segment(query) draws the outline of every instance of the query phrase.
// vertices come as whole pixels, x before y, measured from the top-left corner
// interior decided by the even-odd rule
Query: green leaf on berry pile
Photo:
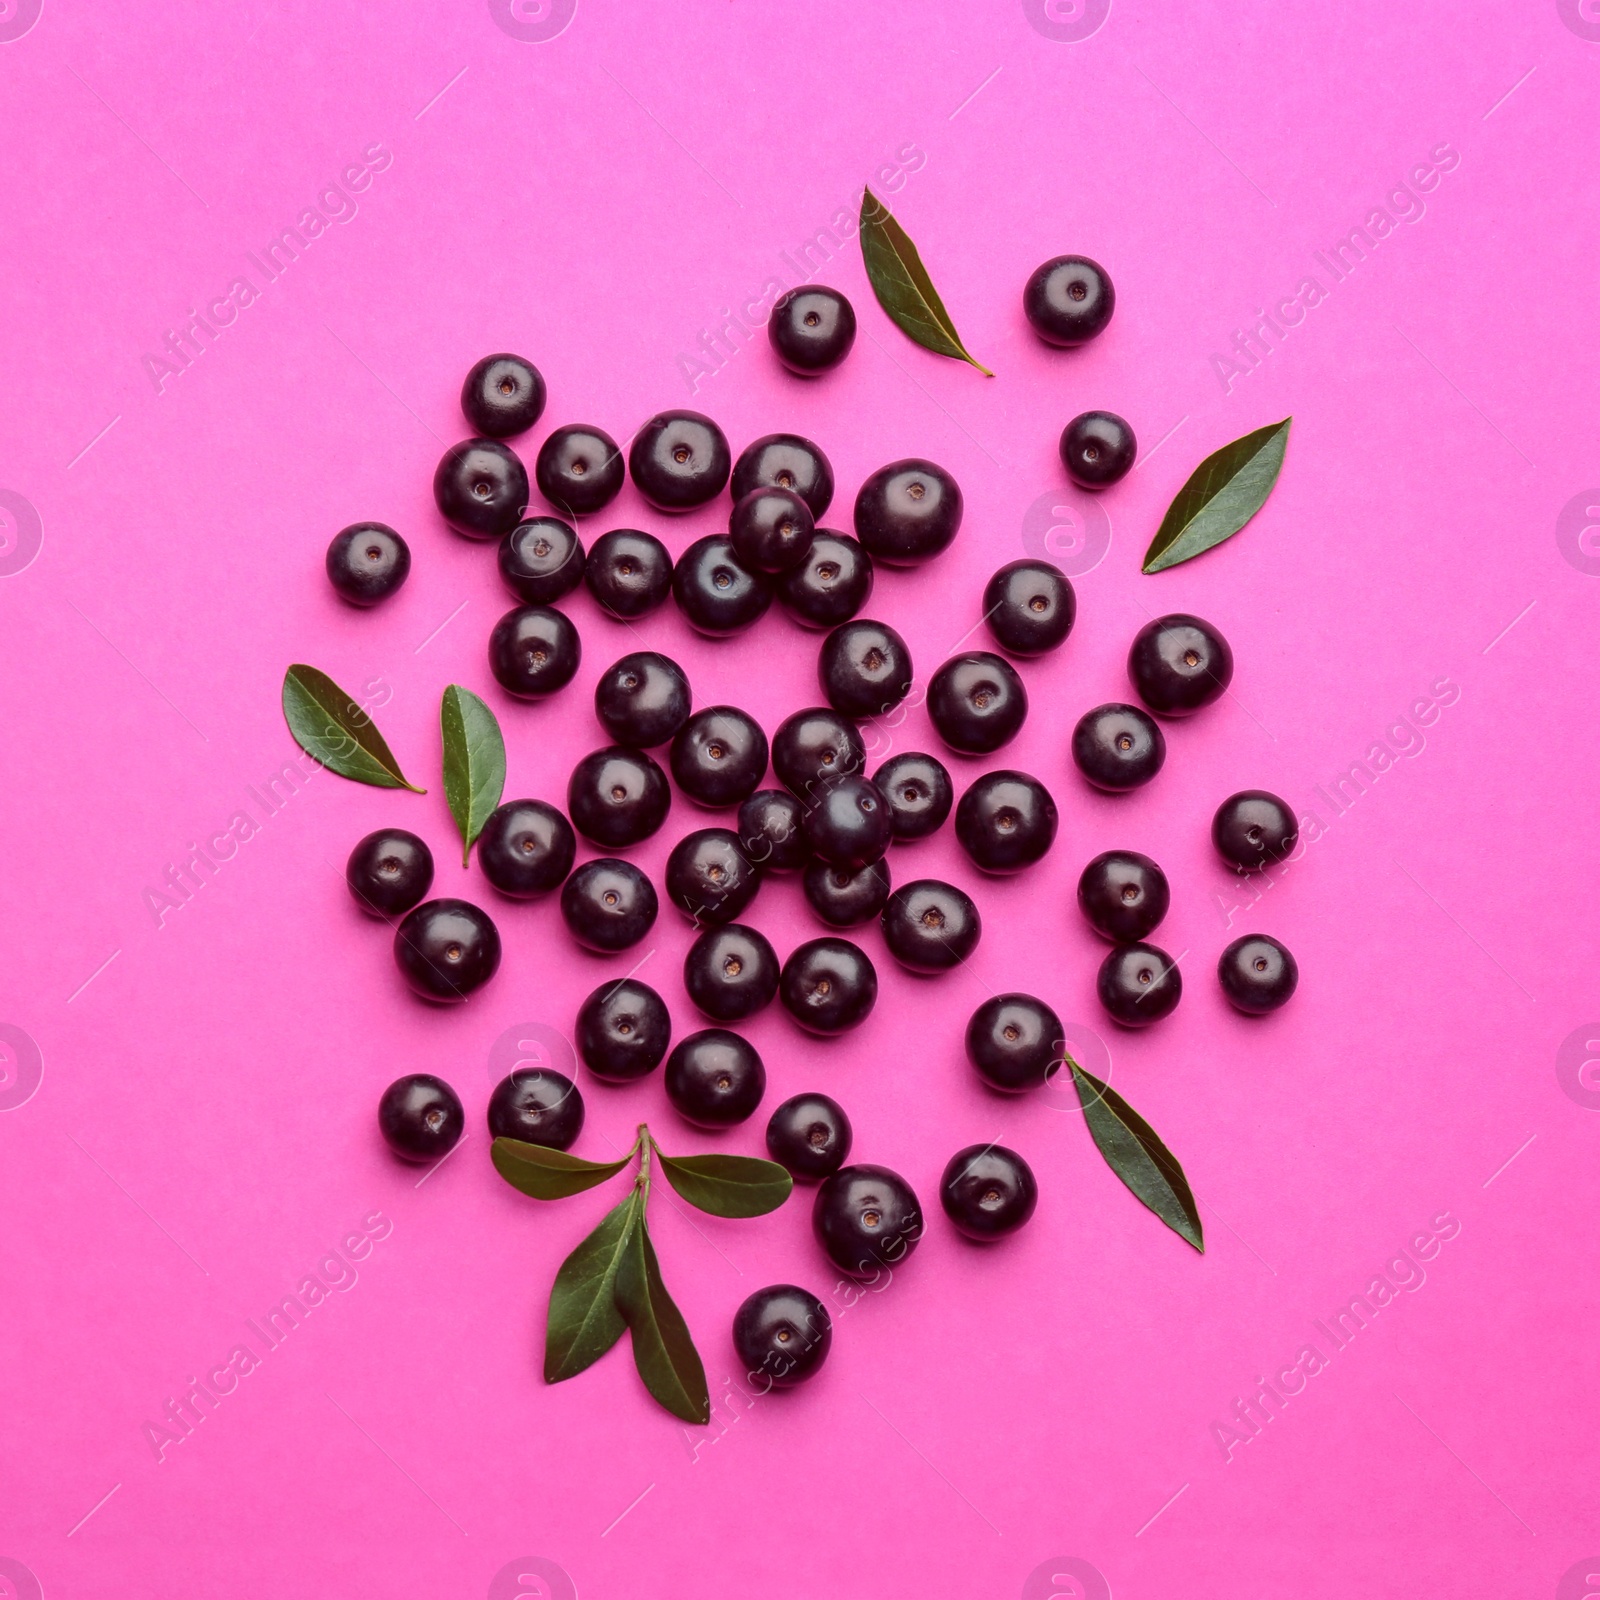
[[[783,1167],[765,1160],[721,1153],[682,1157],[669,1157],[657,1148],[656,1154],[666,1179],[681,1197],[700,1210],[725,1218],[749,1218],[769,1213],[782,1205],[792,1191],[793,1179]]]
[[[577,1158],[562,1151],[506,1137],[497,1137],[492,1141],[491,1156],[497,1172],[513,1187],[533,1198],[544,1200],[565,1198],[596,1186],[622,1171],[632,1158],[633,1152],[614,1162],[596,1163]]]
[[[1171,503],[1145,555],[1142,570],[1147,574],[1176,566],[1231,538],[1260,510],[1276,482],[1282,466],[1292,419],[1257,429],[1214,452],[1198,466]]]
[[[914,342],[935,353],[968,362],[987,376],[994,375],[967,351],[909,236],[869,187],[864,192],[860,218],[860,234],[866,273],[878,302],[893,322]]]
[[[636,1227],[628,1231],[615,1277],[616,1304],[631,1332],[635,1364],[649,1392],[666,1410],[685,1421],[704,1424],[710,1420],[710,1402],[704,1368],[683,1317],[666,1290],[643,1214]]]
[[[502,797],[506,773],[506,754],[502,733],[492,710],[479,696],[454,683],[445,689],[439,713],[443,746],[443,779],[446,799],[463,841],[463,866],[468,865],[471,847]]]
[[[1202,1225],[1198,1209],[1182,1167],[1149,1125],[1115,1091],[1067,1057],[1092,1136],[1107,1163],[1139,1201],[1200,1252],[1204,1253]]]
[[[626,1325],[616,1297],[616,1277],[631,1237],[642,1224],[640,1193],[636,1188],[604,1217],[598,1226],[565,1259],[552,1286],[547,1322],[544,1377],[551,1384],[571,1378],[594,1363],[619,1340]]]
[[[409,784],[384,739],[366,712],[322,671],[305,664],[293,664],[286,672],[282,692],[283,710],[289,729],[299,746],[318,763],[348,779],[383,788],[403,788],[419,794],[427,792]]]

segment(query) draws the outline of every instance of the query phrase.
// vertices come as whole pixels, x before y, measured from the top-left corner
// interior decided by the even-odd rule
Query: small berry
[[[981,939],[982,923],[976,904],[962,891],[938,880],[919,879],[893,891],[880,917],[885,942],[895,959],[911,970],[930,974],[946,971],[968,959]]]
[[[828,1310],[816,1296],[798,1286],[783,1284],[760,1289],[746,1298],[736,1312],[731,1333],[734,1349],[750,1383],[765,1381],[769,1389],[791,1388],[813,1377],[825,1362],[831,1345],[832,1327]]]
[[[570,932],[581,945],[600,953],[613,953],[636,945],[654,925],[658,909],[656,892],[646,875],[632,863],[610,857],[587,861],[566,879],[560,899],[561,912]]]
[[[786,1010],[805,1030],[829,1036],[847,1031],[862,1023],[874,1007],[878,988],[876,972],[866,953],[850,941],[826,936],[800,945],[785,961],[780,978],[780,998]]]
[[[1112,282],[1102,267],[1087,257],[1067,254],[1043,263],[1030,277],[1024,291],[1023,301],[1026,318],[1040,338],[1052,345],[1065,348],[1076,347],[1096,337],[1111,319],[1116,301]]]
[[[499,439],[513,436],[533,427],[544,412],[547,388],[539,370],[523,358],[506,352],[483,357],[469,370],[461,392],[461,407],[470,426],[481,436]]]
[[[631,1082],[650,1074],[665,1056],[671,1038],[671,1024],[667,1006],[656,991],[632,977],[599,985],[584,1001],[576,1018],[575,1041],[579,1056],[594,1076],[611,1083]]]
[[[752,794],[740,804],[737,822],[737,833],[746,856],[761,873],[797,871],[806,864],[808,853],[802,828],[803,808],[800,801],[790,793],[776,789],[762,789]]]
[[[1155,861],[1139,852],[1115,850],[1099,854],[1082,869],[1077,889],[1078,906],[1089,923],[1103,937],[1120,944],[1139,942],[1147,937],[1163,920],[1171,903],[1167,877]]]
[[[1219,806],[1212,824],[1213,843],[1222,859],[1240,871],[1256,870],[1281,860],[1293,852],[1299,841],[1298,824],[1291,806],[1276,795],[1261,789],[1237,792]]]
[[[836,1267],[847,1275],[866,1278],[903,1264],[922,1237],[924,1222],[919,1202],[909,1184],[895,1172],[877,1165],[859,1164],[843,1167],[820,1184],[813,1206],[813,1228],[820,1244]]]
[[[825,790],[804,817],[805,839],[813,854],[830,865],[857,872],[882,858],[892,838],[892,826],[887,804],[875,785],[864,777],[852,773],[839,779]]]
[[[433,487],[436,505],[447,522],[458,532],[476,539],[497,539],[508,533],[521,517],[528,503],[529,489],[526,468],[511,448],[493,439],[477,438],[464,441],[448,449],[436,468]]]
[[[807,902],[823,922],[833,927],[851,927],[866,923],[880,915],[891,891],[890,871],[886,860],[880,860],[857,870],[834,866],[820,860],[812,860],[805,868],[802,883]]]
[[[863,741],[853,722],[829,708],[815,707],[796,712],[784,719],[773,735],[771,750],[773,770],[785,787],[809,808],[827,788],[845,776],[861,772],[865,757]]]
[[[1236,1009],[1247,1014],[1259,1015],[1271,1012],[1286,1004],[1297,988],[1299,976],[1297,962],[1289,950],[1277,940],[1265,935],[1246,935],[1230,943],[1219,960],[1218,977],[1225,996]]]
[[[1166,758],[1166,740],[1157,724],[1143,711],[1127,704],[1111,703],[1085,713],[1074,729],[1071,754],[1080,772],[1092,785],[1110,792],[1127,792],[1149,782],[1158,774]]]
[[[881,622],[859,619],[844,623],[829,632],[819,652],[818,676],[825,698],[834,709],[850,717],[865,718],[887,715],[903,702],[913,683],[911,654],[899,632]]]
[[[1095,410],[1080,414],[1066,425],[1059,440],[1059,455],[1073,483],[1081,489],[1099,490],[1118,483],[1133,467],[1137,453],[1137,442],[1133,430],[1126,420],[1111,411]]]
[[[1055,566],[1042,560],[1024,559],[1002,566],[990,579],[981,598],[986,623],[1001,648],[1014,655],[1032,658],[1057,649],[1069,636],[1076,617],[1076,594],[1069,579]]]
[[[915,566],[945,550],[954,539],[962,522],[963,498],[958,484],[944,469],[929,461],[913,458],[890,463],[870,476],[859,490],[854,511],[855,534],[873,558],[894,566]]]
[[[903,842],[925,838],[937,831],[949,816],[954,802],[953,786],[948,770],[933,756],[916,752],[906,752],[888,759],[873,775],[873,781],[883,794],[889,809],[895,840]]]
[[[571,871],[576,851],[576,838],[568,819],[555,807],[541,801],[528,799],[505,802],[488,817],[477,843],[478,863],[486,878],[499,892],[516,899],[530,899],[558,887]]]
[[[730,488],[736,502],[755,488],[772,486],[792,491],[806,503],[814,520],[824,515],[833,499],[834,479],[829,459],[815,443],[798,435],[775,432],[757,439],[742,452],[733,467]]]
[[[418,1163],[437,1161],[450,1152],[459,1140],[466,1124],[461,1100],[447,1083],[431,1074],[419,1073],[402,1077],[389,1085],[380,1099],[378,1113],[379,1130],[393,1152],[405,1160]]]
[[[794,567],[803,559],[815,529],[811,511],[797,493],[777,487],[757,487],[736,502],[730,517],[729,538],[737,557],[749,570],[775,576]]]
[[[488,1106],[488,1125],[492,1138],[508,1138],[563,1151],[569,1149],[579,1135],[585,1119],[585,1106],[579,1089],[566,1075],[549,1068],[526,1068],[512,1072],[495,1087]]]
[[[727,437],[712,419],[692,410],[675,410],[657,414],[642,427],[630,446],[628,467],[637,488],[656,509],[667,512],[687,511],[714,499],[729,482],[731,459]]]
[[[565,614],[544,606],[523,606],[508,612],[496,625],[490,637],[488,655],[491,671],[505,692],[521,699],[540,699],[565,687],[575,676],[581,661],[581,642],[576,628]]]
[[[732,1022],[751,1016],[765,1008],[777,993],[781,966],[770,942],[756,929],[735,923],[707,929],[691,946],[684,960],[684,988],[698,1009],[718,1022]]]
[[[773,591],[769,579],[743,566],[728,537],[710,534],[692,543],[680,556],[673,570],[672,589],[679,609],[693,629],[712,638],[730,637],[755,624],[770,606]]]
[[[577,517],[597,512],[616,498],[625,481],[624,460],[615,440],[601,428],[574,423],[554,430],[541,445],[535,462],[535,480],[542,496],[565,516]]]
[[[578,832],[597,846],[611,850],[627,848],[652,836],[664,822],[671,804],[671,792],[663,769],[645,752],[614,745],[585,755],[574,768],[568,783],[567,811]]]
[[[617,660],[601,677],[595,688],[595,713],[603,728],[617,744],[643,749],[667,743],[688,719],[693,705],[689,681],[682,668],[670,658],[655,651],[638,651]]]
[[[740,1036],[722,1028],[708,1028],[687,1036],[676,1045],[667,1060],[664,1082],[668,1099],[684,1119],[701,1128],[718,1129],[742,1123],[757,1109],[766,1089],[766,1071],[757,1050]]]
[[[1056,804],[1042,783],[1027,774],[1010,770],[999,770],[980,777],[965,792],[956,811],[956,834],[959,843],[979,870],[997,874],[1015,873],[1040,860],[1051,849],[1059,823]]]
[[[1176,964],[1159,948],[1140,942],[1116,947],[1107,954],[1100,967],[1097,980],[1097,991],[1103,1006],[1114,1020],[1130,1028],[1147,1026],[1169,1015],[1179,1002],[1182,990],[1181,974]]]
[[[1217,630],[1200,618],[1185,614],[1171,614],[1150,622],[1135,636],[1128,658],[1128,674],[1145,706],[1159,714],[1174,718],[1187,716],[1217,700],[1227,689],[1233,676],[1233,657],[1230,647]]]
[[[501,941],[494,923],[480,908],[457,898],[440,898],[422,903],[409,913],[396,929],[393,948],[396,962],[410,987],[422,998],[440,1002],[461,1002],[495,975],[501,960]]]
[[[955,750],[971,754],[990,753],[1010,741],[1023,726],[1028,710],[1028,694],[1016,670],[1002,658],[989,652],[971,651],[952,657],[937,670],[929,684],[927,698],[928,714],[942,739]]]
[[[873,561],[857,540],[831,529],[818,528],[800,562],[777,580],[777,595],[791,615],[801,625],[814,628],[831,628],[851,618],[865,605],[872,591],[874,580]]]
[[[810,284],[791,289],[775,302],[768,320],[768,338],[780,362],[790,371],[802,376],[812,376],[838,366],[850,353],[856,334],[856,318],[849,300],[839,292],[822,285]]]
[[[505,586],[525,604],[549,605],[569,594],[583,579],[586,553],[573,527],[555,516],[539,516],[525,519],[504,536],[498,550],[498,567]]]
[[[766,771],[768,760],[768,741],[762,729],[748,714],[732,706],[720,705],[703,709],[690,717],[673,738],[670,755],[671,774],[683,793],[701,806],[718,807],[739,804],[754,793]]]
[[[728,829],[714,827],[694,831],[675,844],[665,867],[666,896],[697,926],[725,924],[734,921],[752,901],[761,883],[758,871],[746,855],[738,835]]]
[[[383,917],[401,916],[423,901],[434,879],[434,862],[427,844],[413,833],[398,829],[382,829],[365,836],[354,848],[347,863],[346,882],[359,907],[373,915]]]
[[[940,1197],[944,1211],[957,1230],[970,1239],[989,1242],[1019,1230],[1033,1215],[1037,1202],[1037,1184],[1029,1164],[1013,1150],[996,1144],[979,1144],[966,1147],[951,1158],[941,1178]]]
[[[381,523],[367,522],[351,525],[337,534],[329,546],[325,560],[325,571],[336,592],[349,603],[364,608],[374,606],[394,594],[405,582],[410,570],[411,558],[407,544],[395,530]]]
[[[848,1159],[853,1139],[851,1122],[841,1106],[827,1095],[813,1092],[794,1095],[774,1110],[766,1129],[766,1145],[771,1159],[786,1168],[794,1180],[817,1182],[835,1173]]]
[[[1010,993],[992,997],[977,1008],[966,1027],[965,1046],[968,1060],[988,1085],[1005,1093],[1021,1093],[1042,1086],[1062,1061],[1065,1042],[1063,1027],[1055,1011],[1042,1001],[1026,994]]]
[[[605,534],[591,546],[585,565],[584,580],[593,598],[609,615],[622,620],[632,620],[650,613],[664,603],[672,590],[673,562],[666,546],[652,535],[635,529],[617,529]]]

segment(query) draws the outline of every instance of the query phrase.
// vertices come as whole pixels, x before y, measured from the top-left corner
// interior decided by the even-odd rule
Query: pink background
[[[1600,603],[1593,292],[1600,22],[1574,4],[1258,6],[1242,19],[1153,3],[749,7],[517,7],[528,40],[482,3],[129,8],[48,0],[36,25],[0,46],[5,252],[0,679],[7,855],[0,1142],[0,1593],[906,1597],[1504,1595],[1584,1594],[1594,1518],[1596,1076],[1593,628]],[[912,452],[949,466],[967,495],[962,537],[936,565],[881,577],[869,610],[907,634],[922,680],[977,621],[982,580],[1044,529],[1079,588],[1079,625],[1060,654],[1024,668],[1034,712],[999,760],[1048,782],[1063,813],[1054,853],[1022,879],[980,884],[945,834],[893,855],[896,875],[945,874],[975,890],[987,935],[969,969],[914,982],[863,932],[883,988],[869,1025],[835,1044],[809,1041],[775,1008],[751,1025],[776,1101],[806,1087],[837,1094],[855,1119],[857,1156],[902,1170],[931,1210],[925,1243],[885,1291],[850,1306],[809,1235],[808,1195],[753,1223],[653,1206],[664,1269],[707,1359],[719,1424],[695,1435],[647,1401],[624,1347],[567,1386],[541,1383],[542,1315],[555,1266],[612,1200],[599,1193],[541,1208],[495,1178],[483,1126],[495,1042],[566,1034],[581,996],[630,964],[576,953],[552,905],[511,906],[460,866],[437,774],[437,699],[452,680],[487,695],[507,729],[511,795],[561,797],[572,761],[599,741],[588,695],[609,660],[644,644],[680,658],[702,704],[732,699],[772,726],[816,697],[813,638],[776,611],[736,644],[698,642],[670,608],[629,630],[573,596],[586,658],[567,694],[524,707],[494,688],[483,645],[507,602],[488,548],[447,533],[428,491],[468,364],[500,347],[527,353],[549,380],[548,427],[593,420],[623,439],[662,406],[699,405],[741,445],[778,427],[816,437],[835,463],[840,526],[866,473]],[[690,383],[682,360],[867,182],[883,185],[991,380],[910,346],[873,304],[853,242],[814,274],[853,297],[863,332],[847,365],[815,385],[784,377],[759,335]],[[1065,1097],[989,1098],[962,1060],[964,1019],[993,987],[1043,994],[1183,1160],[1207,1221],[1202,1259],[1112,1178]],[[1132,799],[1096,797],[1071,771],[1066,736],[1081,710],[1123,695],[1129,637],[1166,608],[1213,619],[1237,652],[1234,694],[1171,734],[1162,778]],[[385,929],[356,915],[339,875],[356,838],[392,822],[431,840],[443,890],[490,904],[507,946],[499,978],[464,1009],[426,1010],[397,981]],[[1189,977],[1179,1012],[1137,1038],[1103,1022],[1072,889],[1084,860],[1112,844],[1155,854],[1175,885],[1162,940]],[[295,755],[277,704],[285,664],[306,659],[363,694],[424,798],[315,776],[270,818],[249,792]],[[1208,450],[1289,413],[1295,429],[1271,505],[1232,545],[1157,578],[1137,563],[1169,497]],[[727,1401],[732,1311],[757,1286],[801,1281],[835,1305],[833,1358],[807,1390],[747,1407]],[[1040,1175],[1037,1219],[1003,1247],[968,1248],[937,1214],[937,1176],[956,1147],[989,1138],[1016,1146]],[[1318,815],[1325,834],[1248,909],[1209,850],[1210,811],[1232,789],[1262,784]],[[343,1286],[159,1462],[145,1427],[318,1265]],[[1018,308],[1028,270],[1065,249],[1104,261],[1119,292],[1109,333],[1077,355],[1039,346]],[[372,1112],[391,1077],[425,1068],[459,1087],[472,1135],[425,1184],[386,1156]],[[1111,546],[1093,570],[1093,511],[1064,487],[1053,446],[1065,420],[1092,405],[1130,417],[1147,456],[1102,502]],[[411,582],[377,613],[343,608],[320,574],[331,534],[376,516],[412,542]],[[1284,938],[1303,967],[1294,1006],[1259,1024],[1228,1012],[1211,972],[1226,940],[1257,928]],[[765,1113],[722,1138],[690,1131],[667,1107],[658,1079],[621,1091],[584,1080],[591,1157],[648,1117],[667,1148],[760,1152]],[[1460,1227],[1343,1351],[1315,1329],[1445,1212]],[[249,262],[371,146],[382,169],[273,284]],[[144,358],[244,272],[261,297],[158,393]],[[1312,1341],[1329,1365],[1229,1460],[1212,1430]],[[260,831],[159,927],[145,892],[242,809]],[[1329,296],[1231,383],[1212,359],[1315,271]],[[784,952],[820,930],[791,879],[766,887],[749,916]],[[676,522],[651,514],[631,488],[589,528],[641,524],[678,550],[725,517],[726,502]],[[664,912],[644,972],[691,1029],[677,970],[691,933]],[[1314,259],[1382,205],[1400,221],[1342,282]],[[1341,814],[1318,791],[1387,739],[1377,780]],[[327,1257],[371,1216],[380,1238],[352,1269]],[[680,799],[642,865],[706,818]],[[877,747],[938,748],[920,709]]]

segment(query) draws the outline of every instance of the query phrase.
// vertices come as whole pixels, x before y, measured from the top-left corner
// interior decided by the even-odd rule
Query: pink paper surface
[[[0,9],[5,378],[0,387],[0,687],[6,887],[0,1136],[0,1595],[541,1596],[1267,1597],[1585,1595],[1600,1567],[1594,1498],[1597,1145],[1593,648],[1600,582],[1594,287],[1600,17],[1585,3],[1174,8],[1144,0],[998,0],[993,6],[464,4],[134,8],[16,0]],[[1061,804],[1054,852],[1020,879],[979,882],[946,831],[891,864],[971,887],[986,927],[971,965],[935,982],[900,973],[868,928],[883,995],[866,1027],[816,1043],[774,1008],[749,1025],[778,1099],[816,1087],[849,1108],[859,1157],[903,1171],[931,1213],[922,1247],[878,1294],[845,1289],[810,1238],[808,1194],[750,1223],[653,1206],[664,1270],[706,1356],[717,1420],[690,1430],[648,1401],[624,1346],[566,1386],[539,1379],[549,1280],[610,1200],[527,1201],[491,1171],[483,1111],[499,1073],[568,1037],[580,998],[633,963],[577,953],[551,904],[510,905],[460,864],[438,777],[437,701],[450,681],[485,694],[507,730],[510,795],[561,798],[574,759],[600,742],[589,693],[615,656],[648,645],[684,663],[700,704],[732,700],[767,726],[816,699],[815,639],[775,611],[736,643],[698,641],[670,607],[630,629],[572,597],[586,655],[573,687],[542,706],[510,702],[487,673],[485,637],[507,605],[492,553],[445,530],[429,493],[470,362],[505,347],[536,360],[551,392],[539,429],[594,421],[624,440],[658,408],[696,405],[742,445],[774,428],[814,436],[833,458],[842,527],[861,479],[891,458],[928,455],[960,479],[967,521],[949,554],[917,573],[882,572],[869,610],[907,635],[920,680],[978,626],[981,584],[1001,562],[1046,550],[1075,577],[1080,621],[1060,653],[1023,668],[1034,710],[1019,739],[991,762],[950,759],[959,786],[995,764],[1037,773]],[[1206,1219],[1202,1258],[1140,1207],[1105,1168],[1067,1094],[996,1101],[963,1061],[964,1020],[994,988],[1040,993],[1183,1161]],[[402,989],[384,928],[357,915],[340,878],[351,844],[384,823],[417,829],[436,850],[439,888],[489,905],[507,947],[500,976],[466,1007],[431,1011]],[[1089,793],[1066,752],[1079,713],[1126,694],[1126,646],[1148,616],[1181,608],[1213,620],[1237,653],[1231,696],[1170,734],[1167,770],[1132,798]],[[1103,1020],[1073,886],[1085,860],[1111,845],[1151,852],[1175,888],[1161,938],[1188,976],[1180,1010],[1138,1037]],[[1229,546],[1165,575],[1141,576],[1139,555],[1192,465],[1228,439],[1293,414],[1287,466],[1266,510]],[[259,798],[296,754],[278,707],[284,666],[310,660],[365,699],[425,798],[314,775]],[[855,242],[827,234],[869,181],[897,211],[990,379],[910,345],[873,303]],[[835,1309],[832,1360],[805,1390],[748,1404],[733,1387],[732,1312],[756,1287],[806,1283]],[[751,320],[805,243],[861,317],[855,353],[825,382],[785,377]],[[938,1174],[957,1147],[995,1138],[1039,1173],[1037,1218],[1000,1248],[967,1246],[937,1212]],[[1250,904],[1207,842],[1216,802],[1261,785],[1315,817],[1317,839]],[[381,1087],[411,1070],[440,1072],[464,1097],[471,1136],[426,1182],[388,1157],[373,1124]],[[1063,250],[1102,260],[1119,295],[1109,332],[1079,353],[1046,350],[1020,315],[1026,274]],[[581,1154],[601,1158],[647,1117],[668,1149],[761,1152],[765,1112],[723,1137],[687,1129],[658,1077],[621,1091],[588,1079]],[[321,576],[328,538],[362,517],[394,523],[415,552],[409,585],[375,613],[344,608]],[[1212,975],[1227,940],[1259,929],[1297,952],[1301,993],[1265,1022],[1231,1014]],[[1138,470],[1096,502],[1065,487],[1055,438],[1086,407],[1126,414],[1144,447]],[[680,550],[727,515],[656,516],[630,486],[583,534],[638,524]],[[783,952],[821,931],[792,879],[768,884],[748,916]],[[255,830],[177,909],[155,903],[167,872],[246,815]],[[682,918],[663,912],[644,971],[688,1032]],[[163,354],[164,339],[246,280],[256,295],[201,353]],[[200,1422],[165,1411],[243,1345],[259,1360]],[[327,1292],[273,1348],[254,1329],[316,1273]],[[320,229],[269,281],[259,259],[319,205]],[[1270,1421],[1235,1410],[1300,1364],[1300,1386]],[[642,866],[708,817],[680,798]],[[874,749],[940,747],[919,708]],[[1378,1309],[1340,1345],[1319,1325],[1365,1294]]]

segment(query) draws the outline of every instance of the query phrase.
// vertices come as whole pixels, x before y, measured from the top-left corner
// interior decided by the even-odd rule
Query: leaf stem
[[[651,1182],[650,1157],[654,1142],[645,1123],[641,1122],[638,1126],[634,1148],[640,1153],[640,1163],[635,1181],[635,1187],[640,1193],[642,1206],[648,1203]]]

